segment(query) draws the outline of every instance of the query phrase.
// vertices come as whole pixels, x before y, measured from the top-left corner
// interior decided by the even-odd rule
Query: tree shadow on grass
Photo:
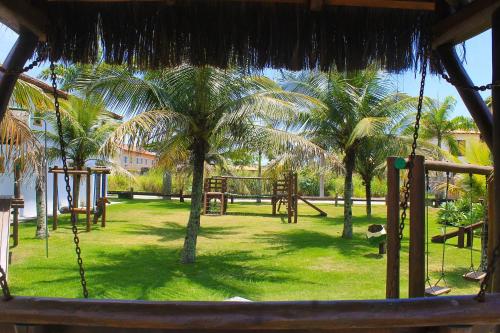
[[[129,227],[128,233],[136,235],[140,234],[143,235],[148,235],[161,237],[159,241],[173,241],[183,239],[186,234],[186,227],[174,222],[162,222],[160,226],[154,225],[137,224],[131,225]],[[240,228],[236,226],[225,226],[219,227],[202,225],[200,227],[199,236],[211,239],[219,239],[225,236],[237,234],[235,230]]]
[[[273,233],[259,234],[255,236],[259,241],[263,241],[270,244],[270,249],[277,250],[283,253],[289,253],[305,249],[320,248],[330,248],[339,250],[344,255],[353,256],[368,253],[373,251],[372,248],[365,239],[362,239],[357,235],[351,240],[344,239],[338,236],[331,235],[326,233],[302,229],[298,230],[293,230],[277,234]]]
[[[352,223],[354,227],[367,227],[372,224],[379,224],[384,225],[387,223],[387,219],[385,217],[373,216],[369,218],[366,216],[352,216]],[[335,225],[343,225],[344,221],[344,216],[329,217],[313,216],[314,220],[328,224]]]
[[[252,299],[261,296],[252,292],[246,286],[250,284],[269,283],[277,283],[285,285],[292,282],[286,271],[274,266],[264,266],[258,262],[263,258],[248,251],[231,251],[198,255],[196,264],[185,265],[179,262],[180,250],[156,246],[144,246],[146,247],[95,253],[98,260],[87,264],[87,276],[92,298],[153,299],[167,300],[172,299],[191,299],[189,290],[179,290],[179,285],[187,286],[191,289],[207,293],[206,289],[212,290],[208,294],[214,294],[224,298],[235,296],[239,296]],[[60,278],[36,282],[43,288],[43,284],[65,283],[78,280],[75,272],[54,267]]]

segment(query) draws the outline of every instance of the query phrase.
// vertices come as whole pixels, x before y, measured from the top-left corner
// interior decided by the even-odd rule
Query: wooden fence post
[[[400,197],[400,171],[395,168],[395,163],[396,157],[388,157],[387,162],[387,262],[386,285],[386,298],[399,298],[400,286],[399,287],[400,277],[400,262],[399,251],[400,247],[399,232],[399,218],[400,207],[399,203]],[[338,196],[336,193],[336,203]]]
[[[425,191],[425,169],[423,156],[417,155],[413,162],[410,197],[410,238],[409,261],[409,297],[424,297],[425,287]]]
[[[58,174],[54,172],[53,175],[53,221],[52,230],[56,230],[58,226]],[[58,166],[54,167],[57,168],[57,167]]]

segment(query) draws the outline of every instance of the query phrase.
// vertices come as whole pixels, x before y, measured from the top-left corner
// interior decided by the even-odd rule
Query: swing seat
[[[447,293],[451,292],[451,288],[443,286],[437,286],[437,285],[425,289],[425,292],[424,292],[426,296],[439,296],[445,294],[449,294]]]
[[[463,278],[466,280],[474,282],[479,282],[483,280],[486,275],[486,272],[478,271],[472,271],[463,275]]]

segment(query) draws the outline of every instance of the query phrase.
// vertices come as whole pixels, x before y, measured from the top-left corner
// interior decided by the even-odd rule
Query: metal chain
[[[401,218],[399,226],[399,247],[401,247],[401,241],[403,238],[403,233],[407,216],[407,212],[409,200],[410,192],[411,182],[413,175],[413,164],[416,154],[418,136],[419,136],[420,121],[422,114],[423,101],[424,97],[425,83],[427,71],[427,61],[423,61],[422,74],[420,85],[420,88],[418,101],[416,118],[414,127],[413,140],[411,152],[409,156],[408,167],[408,174],[407,179],[404,185],[404,198],[401,204],[402,211],[401,214]],[[399,250],[398,255],[399,257]]]
[[[441,68],[437,67],[439,68],[438,70],[441,77],[449,83],[454,86],[458,88],[472,90],[477,91],[481,91],[492,90],[493,87],[500,87],[500,83],[496,82],[497,83],[491,83],[484,85],[478,86],[474,85],[468,86],[462,85],[457,82],[454,80],[448,75],[443,72]]]
[[[2,289],[3,295],[3,300],[6,301],[10,300],[14,297],[11,296],[9,287],[7,281],[7,277],[6,273],[2,267],[0,265],[0,285]]]
[[[67,193],[68,207],[71,213],[73,206],[73,199],[71,193],[70,180],[68,170],[66,152],[66,145],[64,141],[62,124],[61,119],[60,107],[58,97],[57,78],[54,61],[51,61],[50,67],[52,84],[54,99],[54,103],[56,115],[59,140],[61,157],[63,165],[65,188]],[[88,293],[84,267],[81,255],[81,249],[79,244],[78,229],[77,225],[76,214],[70,213],[74,243],[75,245],[75,249],[77,256],[77,261],[79,268],[80,280],[84,297],[88,299]]]
[[[28,65],[24,67],[19,71],[18,72],[14,71],[10,71],[2,67],[0,67],[0,72],[4,73],[6,75],[19,75],[28,71],[31,70],[39,65],[43,58],[41,55],[38,55],[38,56],[33,62]]]

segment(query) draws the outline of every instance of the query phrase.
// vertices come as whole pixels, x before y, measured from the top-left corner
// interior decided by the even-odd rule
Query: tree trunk
[[[182,263],[186,264],[195,262],[196,256],[196,250],[197,238],[200,225],[200,219],[202,200],[204,164],[206,148],[204,142],[198,142],[193,149],[193,176],[192,183],[191,204],[191,208],[183,250],[181,260]]]
[[[319,183],[319,195],[320,197],[324,197],[325,195],[325,177],[324,173],[325,161],[323,156],[321,156],[320,163]]]
[[[73,185],[74,183],[73,196],[73,208],[78,208],[80,203],[79,201],[80,189],[81,175],[74,175],[74,180]]]
[[[45,185],[47,180],[45,175],[41,174],[38,178],[35,183],[36,207],[37,218],[36,238],[43,239],[48,236],[48,232],[46,228],[46,204],[45,189]]]
[[[258,155],[258,177],[262,177],[262,151],[259,150]],[[257,193],[259,197],[257,199],[257,203],[261,203],[261,199],[260,197],[262,193],[262,180],[260,179],[259,178],[257,182],[258,184],[258,193]]]
[[[162,191],[164,195],[168,195],[166,198],[166,199],[171,200],[172,188],[172,177],[170,172],[169,171],[165,171],[163,176]]]
[[[365,185],[366,204],[366,211],[367,217],[371,217],[372,210],[371,203],[372,199],[371,186],[371,179],[367,179],[364,181]]]
[[[353,184],[353,173],[355,165],[355,151],[347,151],[346,155],[344,159],[345,174],[344,189],[344,226],[342,236],[344,238],[351,239],[353,235],[352,216],[352,206]]]

